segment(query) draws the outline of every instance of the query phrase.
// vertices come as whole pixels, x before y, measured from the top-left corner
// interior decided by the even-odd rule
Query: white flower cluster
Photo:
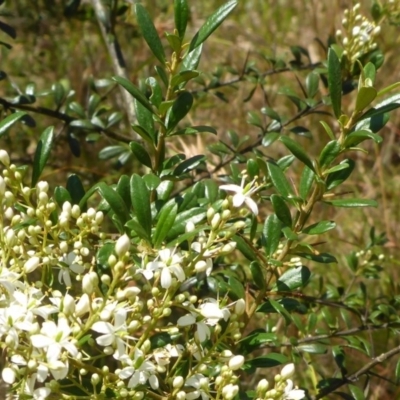
[[[336,33],[337,40],[343,45],[344,51],[351,63],[353,63],[364,54],[369,52],[377,47],[375,40],[379,33],[381,28],[372,21],[369,20],[364,16],[360,14],[360,3],[356,3],[351,9],[346,9],[344,13],[344,17],[342,21],[344,32],[339,29]]]
[[[183,400],[216,398],[231,400],[239,393],[240,371],[245,362],[244,357],[227,349],[241,340],[247,306],[244,298],[230,303],[226,296],[200,298],[191,289],[211,274],[217,257],[230,255],[237,245],[231,238],[246,226],[240,218],[242,210],[235,210],[244,203],[255,213],[256,205],[250,200],[251,188],[237,187],[236,199],[221,200],[221,209],[208,208],[206,227],[198,232],[193,222],[187,223],[186,229],[188,248],[179,247],[155,249],[133,243],[126,233],[113,242],[102,231],[103,214],[92,208],[85,211],[67,201],[58,206],[49,195],[49,185],[41,181],[32,189],[23,185],[24,171],[11,164],[7,153],[0,149],[0,161],[5,167],[0,177],[0,345],[5,350],[2,376],[13,394],[38,400],[54,397],[66,399],[109,398],[147,399],[150,392],[156,397],[169,397]],[[284,399],[293,399],[297,389],[288,389],[290,381],[285,377]],[[98,256],[98,248],[109,248],[105,261]],[[235,189],[228,185],[225,190]]]

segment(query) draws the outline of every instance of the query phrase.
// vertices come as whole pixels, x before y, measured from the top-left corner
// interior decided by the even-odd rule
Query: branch
[[[21,110],[43,115],[57,119],[64,122],[64,123],[69,124],[77,119],[59,111],[39,106],[36,107],[34,106],[23,104],[14,104],[10,102],[5,99],[0,97],[0,104],[6,109],[16,109]],[[128,143],[132,141],[132,139],[118,133],[102,128],[96,125],[93,130],[104,134],[108,137],[125,143]]]
[[[126,64],[118,41],[116,36],[114,26],[115,28],[114,21],[109,16],[108,11],[101,0],[90,0],[94,9],[99,26],[111,60],[113,68],[115,74],[129,80],[126,68]],[[133,99],[127,91],[121,86],[119,86],[130,125],[135,123],[135,112]]]
[[[377,365],[383,362],[400,353],[400,346],[398,346],[385,353],[384,353],[377,357],[354,373],[346,377],[344,377],[340,380],[336,381],[331,385],[321,390],[314,398],[314,400],[318,400],[322,398],[331,393],[342,386],[349,383],[357,381],[361,376],[367,373],[371,369]]]

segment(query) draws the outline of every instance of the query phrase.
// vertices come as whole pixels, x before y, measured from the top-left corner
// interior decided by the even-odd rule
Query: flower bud
[[[239,390],[239,388],[237,385],[229,384],[225,386],[222,391],[222,395],[225,400],[231,400],[235,397]]]
[[[243,356],[241,355],[236,355],[230,359],[228,365],[230,369],[234,371],[240,369],[243,365],[245,360]]]
[[[207,263],[203,260],[199,260],[195,265],[195,271],[199,273],[207,270]]]
[[[26,274],[33,272],[39,265],[40,261],[39,257],[36,256],[29,259],[29,260],[25,262],[24,266],[24,270]]]
[[[195,224],[191,221],[190,221],[186,224],[185,229],[185,231],[188,233],[194,231],[195,229]]]
[[[1,175],[0,178],[0,195],[1,197],[5,195],[4,194],[6,190],[6,184],[3,177]]]
[[[210,222],[214,216],[215,215],[215,211],[211,206],[207,211],[207,218],[208,222]]]
[[[10,159],[8,154],[5,150],[1,149],[0,152],[0,161],[5,167],[9,167],[10,163]]]
[[[228,254],[235,250],[236,246],[236,242],[231,242],[223,246],[220,252],[220,254]]]
[[[63,307],[62,312],[67,316],[72,315],[75,311],[75,302],[73,297],[67,293],[64,297],[63,302]]]
[[[91,378],[91,382],[93,385],[97,385],[100,381],[100,377],[97,373],[93,373],[95,374],[92,374]]]
[[[212,229],[216,229],[218,226],[221,220],[221,215],[218,213],[214,215],[211,221],[211,225]]]
[[[84,293],[89,294],[89,295],[93,293],[94,289],[94,286],[92,282],[91,274],[88,273],[83,276],[82,283],[82,289]]]
[[[37,190],[40,192],[47,192],[49,190],[49,186],[47,182],[45,181],[41,181],[37,183]]]
[[[238,315],[238,316],[243,315],[244,311],[245,313],[246,304],[244,299],[239,299],[235,304],[234,313]]]
[[[268,388],[269,386],[269,382],[265,379],[261,379],[257,386],[257,392],[260,393],[264,394]],[[262,397],[261,395],[260,397]]]
[[[173,383],[173,388],[178,389],[176,388],[181,388],[183,386],[184,380],[182,376],[178,376],[174,378]]]
[[[286,380],[290,378],[294,375],[295,369],[295,367],[293,363],[290,363],[283,367],[283,368],[280,375],[282,380]]]
[[[14,384],[14,383],[16,379],[16,374],[14,369],[7,367],[2,370],[2,377],[3,381],[10,385]]]
[[[124,235],[120,237],[117,241],[115,245],[115,251],[118,257],[120,257],[124,256],[129,249],[130,247],[130,241],[129,237],[125,234]]]

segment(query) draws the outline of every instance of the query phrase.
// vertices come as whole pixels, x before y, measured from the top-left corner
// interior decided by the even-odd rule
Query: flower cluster
[[[375,41],[377,36],[380,32],[380,27],[360,13],[360,3],[356,3],[352,8],[345,10],[342,24],[345,31],[339,30],[336,33],[337,41],[342,44],[344,50],[343,55],[346,56],[349,61],[351,66],[363,55],[375,49],[377,45]]]
[[[179,399],[232,399],[239,393],[241,368],[245,365],[245,357],[232,351],[241,339],[247,307],[245,299],[233,301],[225,294],[200,296],[192,289],[213,276],[217,258],[224,256],[227,260],[237,247],[232,238],[245,228],[246,222],[243,218],[249,211],[240,208],[244,202],[255,215],[258,207],[250,197],[254,192],[253,182],[249,187],[226,185],[221,189],[236,192],[234,196],[218,202],[217,206],[209,206],[200,230],[192,220],[186,224],[186,246],[176,244],[172,247],[153,248],[134,241],[125,233],[114,240],[102,230],[103,213],[92,208],[84,210],[67,199],[58,204],[50,195],[49,185],[42,181],[33,188],[23,185],[24,171],[11,164],[7,152],[0,150],[0,162],[5,166],[0,179],[0,346],[6,349],[2,377],[14,394],[40,400],[56,396],[67,399],[114,398],[146,399],[149,393]],[[298,390],[291,388],[288,374],[282,373],[282,379],[276,383],[276,390],[281,399],[300,399]]]

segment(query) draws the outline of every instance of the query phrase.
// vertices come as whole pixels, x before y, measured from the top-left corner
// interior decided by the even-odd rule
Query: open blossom
[[[185,274],[183,269],[181,265],[182,257],[178,255],[175,251],[170,251],[172,250],[167,248],[159,251],[159,255],[156,260],[148,263],[147,264],[145,269],[139,269],[138,272],[141,272],[147,279],[151,279],[155,271],[161,270],[161,284],[162,288],[167,289],[171,286],[172,282],[172,274],[177,278],[179,282],[183,282],[185,278]]]
[[[70,273],[71,271],[76,274],[82,274],[85,269],[83,265],[77,263],[77,256],[74,252],[70,252],[67,256],[63,257],[61,260],[64,265],[60,265],[60,269],[58,277],[59,282],[64,284],[68,287],[72,287],[72,285]]]
[[[286,386],[284,391],[284,395],[283,399],[286,400],[300,400],[304,398],[305,394],[304,390],[298,389],[293,389],[294,385],[292,380],[288,379],[286,382]]]
[[[255,201],[251,197],[252,194],[256,192],[257,188],[252,182],[251,184],[244,186],[244,178],[243,178],[240,186],[232,184],[229,184],[220,186],[220,189],[228,191],[231,191],[235,193],[232,200],[233,202],[233,206],[237,208],[241,207],[244,202],[250,209],[254,215],[258,215],[258,207]]]

